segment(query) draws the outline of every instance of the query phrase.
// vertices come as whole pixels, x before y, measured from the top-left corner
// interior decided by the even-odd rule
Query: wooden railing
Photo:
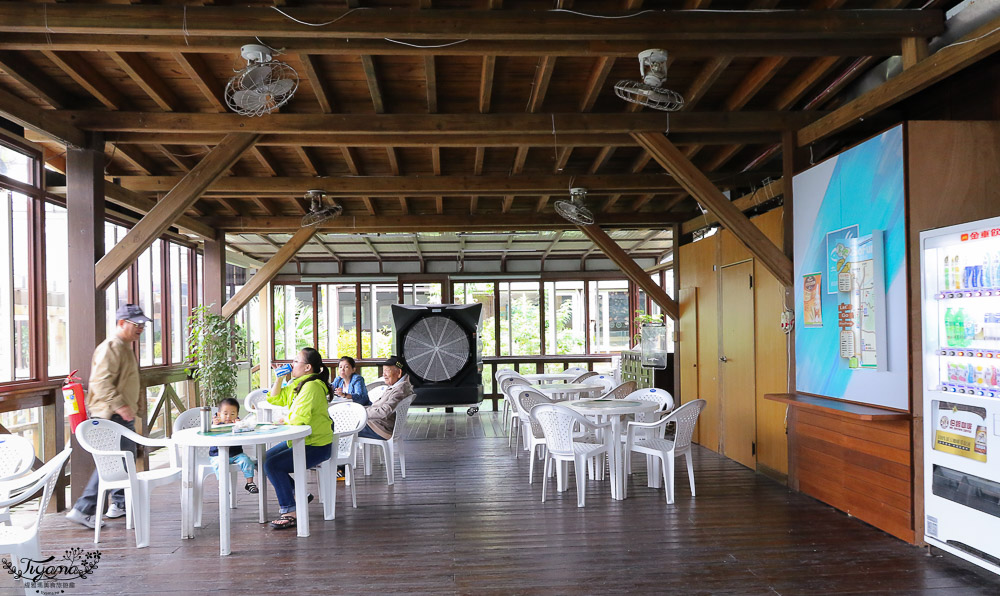
[[[6,428],[0,424],[0,433],[22,433],[27,430],[31,431],[35,444],[36,461],[32,469],[37,469],[46,461],[61,451],[65,446],[65,434],[59,430],[64,428],[65,421],[56,419],[56,402],[62,399],[60,379],[47,381],[4,385],[0,387],[0,413],[11,412],[39,407],[39,419],[32,423],[19,425],[15,428]],[[65,488],[69,482],[69,472],[64,469],[63,473],[57,481],[54,503],[55,510],[62,510],[66,507]]]

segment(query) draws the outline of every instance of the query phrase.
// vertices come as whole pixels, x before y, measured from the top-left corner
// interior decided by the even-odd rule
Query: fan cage
[[[298,89],[299,77],[294,68],[280,61],[272,60],[265,62],[252,62],[233,76],[228,82],[225,89],[225,99],[228,106],[232,111],[245,116],[260,116],[273,112],[287,103]]]
[[[412,373],[429,382],[441,382],[453,379],[461,372],[473,357],[470,350],[469,333],[460,325],[449,317],[440,315],[430,315],[419,320],[407,331],[403,340],[403,357]]]

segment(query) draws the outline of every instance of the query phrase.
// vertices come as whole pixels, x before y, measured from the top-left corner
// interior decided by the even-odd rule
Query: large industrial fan
[[[475,414],[483,398],[481,380],[482,364],[479,351],[477,330],[482,308],[482,304],[428,305],[408,305],[394,304],[392,308],[397,351],[404,361],[407,373],[417,395],[413,407],[452,407],[469,406],[468,415]]]

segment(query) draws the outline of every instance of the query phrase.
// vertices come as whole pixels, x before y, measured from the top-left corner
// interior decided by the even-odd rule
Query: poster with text
[[[838,283],[841,273],[845,272],[849,265],[851,241],[858,237],[858,225],[853,225],[826,233],[827,277],[827,293],[835,295],[838,291]]]
[[[822,318],[822,304],[821,297],[823,292],[821,283],[822,273],[814,273],[803,276],[803,309],[804,325],[807,327],[822,327],[823,323]]]

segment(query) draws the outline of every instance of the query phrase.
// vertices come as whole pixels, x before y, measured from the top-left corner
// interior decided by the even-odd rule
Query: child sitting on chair
[[[252,494],[256,494],[260,491],[254,482],[255,464],[242,450],[242,446],[232,446],[229,450],[229,464],[238,464],[246,480],[245,490]],[[230,396],[221,400],[218,407],[218,413],[214,416],[213,424],[232,424],[238,420],[239,402]],[[217,477],[221,463],[217,447],[211,447],[208,454],[213,458],[212,463]]]

